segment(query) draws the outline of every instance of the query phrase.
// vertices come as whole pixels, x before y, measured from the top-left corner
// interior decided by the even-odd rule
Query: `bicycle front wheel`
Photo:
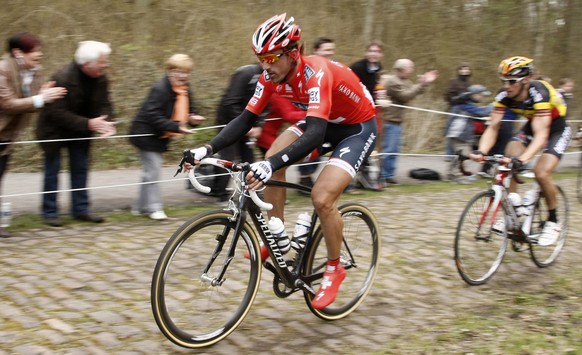
[[[493,190],[489,190],[480,193],[473,197],[465,208],[458,223],[455,238],[454,250],[456,267],[463,280],[471,285],[478,285],[486,283],[498,269],[504,257],[508,243],[506,227],[500,227],[508,224],[507,211],[502,201],[493,206],[495,194]]]
[[[311,304],[313,297],[308,291],[304,293],[305,299],[310,311],[320,318],[327,320],[335,320],[345,317],[355,310],[368,294],[373,283],[379,265],[379,257],[381,245],[378,224],[372,212],[362,205],[354,204],[346,204],[339,208],[343,223],[343,234],[344,238],[340,253],[340,259],[347,272],[346,278],[341,285],[335,301],[327,307],[321,310],[314,309]],[[314,231],[313,241],[307,255],[304,270],[304,275],[310,275],[319,274],[319,278],[310,284],[313,289],[318,290],[327,262],[327,249],[321,226]]]
[[[530,242],[530,252],[533,262],[539,267],[546,267],[552,264],[556,259],[560,253],[565,243],[568,230],[569,206],[564,191],[558,186],[556,186],[556,196],[557,202],[556,209],[556,213],[561,230],[561,232],[557,242],[549,246],[540,246],[534,242]],[[531,235],[539,235],[542,231],[548,216],[548,209],[546,200],[540,193],[540,197],[537,202],[534,211],[534,215],[532,225]]]
[[[178,345],[189,348],[197,348],[209,346],[223,339],[236,329],[248,313],[259,288],[261,265],[257,237],[248,223],[244,225],[236,243],[233,255],[228,255],[233,242],[235,222],[231,221],[232,213],[227,211],[216,211],[200,215],[190,220],[180,227],[167,242],[158,260],[154,271],[151,288],[151,301],[154,317],[162,333],[171,341]],[[245,250],[251,254],[249,260],[244,257]]]

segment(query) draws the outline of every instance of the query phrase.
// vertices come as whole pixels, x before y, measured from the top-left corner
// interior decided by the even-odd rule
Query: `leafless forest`
[[[113,49],[109,74],[112,84],[112,94],[120,124],[119,133],[126,133],[128,125],[152,83],[162,75],[162,63],[170,55],[177,52],[187,53],[194,58],[196,67],[191,80],[201,112],[213,122],[217,103],[230,75],[235,68],[254,61],[250,47],[250,36],[262,21],[277,13],[286,12],[294,17],[302,28],[305,47],[308,52],[317,36],[331,36],[337,43],[336,59],[349,64],[363,57],[366,42],[375,38],[385,43],[384,68],[389,69],[396,58],[408,57],[416,62],[419,73],[435,68],[442,72],[439,80],[426,94],[414,101],[415,106],[438,110],[446,108],[442,96],[447,80],[453,76],[459,62],[469,62],[474,68],[473,83],[483,83],[495,91],[500,84],[495,71],[500,60],[511,55],[532,56],[540,73],[556,82],[563,77],[571,77],[579,83],[575,93],[576,98],[581,96],[582,75],[578,70],[579,59],[582,55],[582,3],[577,0],[336,0],[307,1],[303,0],[236,0],[158,0],[86,1],[54,0],[49,2],[37,0],[0,0],[0,34],[3,41],[15,32],[28,31],[39,35],[44,41],[44,68],[48,75],[71,60],[78,41],[92,39],[110,42]],[[442,127],[446,116],[410,110],[408,117],[405,152],[441,151]],[[97,148],[102,161],[119,166],[134,163],[133,151],[125,139],[116,139],[110,144],[100,144]],[[195,134],[176,145],[176,149],[205,139],[205,134]],[[16,158],[38,150],[34,144],[20,148]],[[579,119],[580,108],[575,99],[570,114],[571,119]],[[28,131],[26,138],[34,137]]]

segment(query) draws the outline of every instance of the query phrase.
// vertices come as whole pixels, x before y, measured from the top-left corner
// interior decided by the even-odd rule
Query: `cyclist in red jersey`
[[[544,246],[554,244],[557,240],[561,232],[561,226],[556,215],[557,199],[557,192],[551,176],[558,165],[570,142],[572,133],[571,128],[566,121],[567,108],[562,96],[548,82],[532,79],[533,69],[533,60],[522,56],[515,56],[503,60],[499,66],[499,72],[503,85],[503,90],[498,93],[495,99],[494,109],[490,117],[490,124],[482,136],[479,143],[479,149],[470,155],[473,160],[482,161],[483,157],[492,147],[495,143],[504,113],[509,110],[524,116],[528,121],[507,146],[505,154],[513,159],[507,158],[506,163],[512,162],[519,165],[532,161],[538,152],[542,153],[534,168],[535,178],[548,204],[549,216],[538,239],[538,244]],[[493,229],[505,229],[504,220],[498,220]],[[517,188],[515,181],[511,181],[510,191],[515,192]]]
[[[186,160],[192,164],[221,149],[245,134],[267,104],[272,93],[277,93],[306,111],[306,119],[289,128],[278,137],[266,154],[266,160],[251,164],[252,170],[247,177],[250,188],[257,189],[270,179],[285,180],[286,167],[299,161],[311,159],[331,151],[331,156],[314,184],[311,196],[314,207],[320,219],[327,247],[328,263],[321,285],[312,302],[314,308],[323,309],[334,301],[341,283],[347,274],[339,259],[343,233],[343,222],[337,207],[338,200],[374,147],[376,139],[375,111],[371,95],[352,71],[345,65],[317,56],[304,56],[298,42],[301,37],[301,29],[295,24],[293,16],[286,20],[286,13],[270,18],[257,28],[252,38],[252,47],[264,71],[258,82],[254,95],[241,115],[232,121],[214,138],[206,146],[184,152]],[[275,207],[268,214],[283,219],[286,189],[266,187],[264,199]]]

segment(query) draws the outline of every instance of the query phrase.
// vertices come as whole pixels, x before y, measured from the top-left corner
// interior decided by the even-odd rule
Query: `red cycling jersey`
[[[340,63],[318,56],[302,57],[301,65],[295,77],[287,83],[274,83],[269,80],[268,72],[264,71],[257,84],[254,95],[245,108],[256,115],[260,114],[265,108],[272,93],[276,93],[289,100],[296,106],[307,112],[306,116],[321,118],[336,124],[355,124],[367,121],[376,115],[371,95],[350,68]]]

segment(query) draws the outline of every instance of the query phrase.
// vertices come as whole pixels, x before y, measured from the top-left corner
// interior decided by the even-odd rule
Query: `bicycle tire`
[[[542,268],[552,265],[559,255],[565,244],[568,230],[569,212],[569,205],[565,194],[561,188],[556,185],[557,195],[557,217],[562,229],[560,236],[555,244],[548,246],[540,246],[534,242],[530,242],[530,254],[533,261],[537,266]],[[548,208],[544,198],[541,194],[534,209],[534,217],[532,223],[532,235],[539,234],[543,229],[545,222],[548,217]]]
[[[499,232],[493,230],[493,224],[500,218],[505,218],[505,225],[509,224],[506,205],[501,201],[496,214],[491,205],[495,194],[493,190],[479,192],[468,203],[462,213],[456,229],[454,249],[454,258],[457,269],[462,279],[470,285],[480,285],[486,283],[498,269],[502,262],[508,246],[507,229]]]
[[[318,317],[325,320],[336,320],[347,316],[357,308],[369,293],[378,269],[381,244],[377,220],[370,210],[359,204],[350,203],[340,207],[339,210],[344,224],[343,229],[344,239],[340,253],[340,258],[347,272],[346,278],[341,285],[337,296],[334,302],[326,308],[319,310],[312,307],[311,302],[314,296],[308,292],[304,292],[304,297],[309,310]],[[327,261],[327,250],[321,225],[313,233],[313,240],[310,244],[303,271],[305,276],[324,272]],[[321,278],[310,284],[316,291],[319,287]]]
[[[231,220],[232,211],[213,211],[194,217],[182,225],[169,239],[159,257],[153,275],[151,289],[151,302],[154,318],[162,333],[172,342],[185,348],[199,348],[209,346],[225,338],[237,328],[248,313],[259,289],[261,274],[260,247],[255,232],[248,223],[244,225],[239,236],[234,255],[225,274],[226,281],[219,285],[213,284],[210,279],[216,277],[227,260],[236,222]],[[201,278],[204,270],[213,254],[217,257],[206,274],[209,278]],[[226,236],[223,248],[217,247],[220,235]],[[251,257],[247,260],[243,254],[248,249]]]

